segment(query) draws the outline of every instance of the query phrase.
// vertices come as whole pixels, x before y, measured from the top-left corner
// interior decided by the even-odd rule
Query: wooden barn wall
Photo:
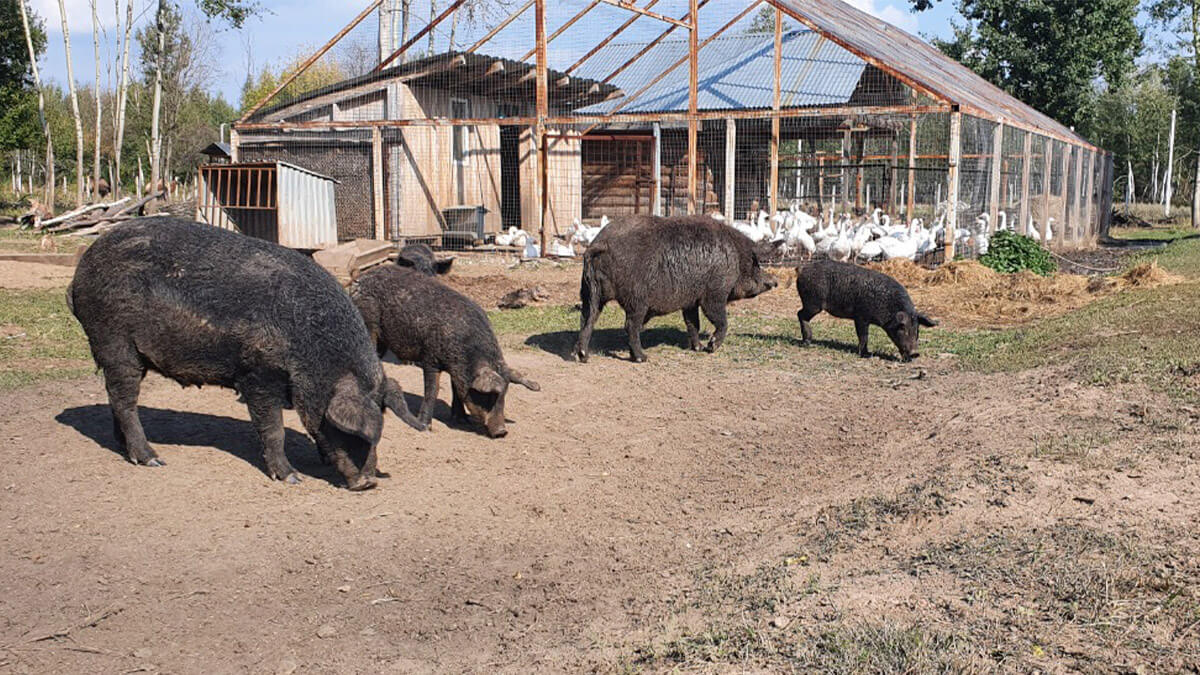
[[[609,140],[586,139],[582,143],[582,218],[591,221],[606,215],[612,217],[652,213],[654,181],[653,173],[654,147],[653,140],[631,139]]]
[[[565,233],[572,225],[574,220],[581,218],[581,154],[579,137],[572,133],[552,128],[548,132],[548,180],[549,204],[547,229],[550,234]],[[537,233],[540,211],[540,203],[537,188],[538,180],[537,154],[531,128],[524,128],[520,140],[520,175],[523,188],[521,192],[521,216],[524,230]]]
[[[683,215],[687,213],[688,199],[688,147],[686,130],[671,129],[662,131],[661,143],[662,151],[661,188],[663,216]],[[715,158],[721,153],[714,153],[701,142],[697,150],[699,163],[698,180],[698,189],[701,199],[697,206],[697,213],[706,213],[719,209],[719,203],[713,171],[707,160],[710,154]]]

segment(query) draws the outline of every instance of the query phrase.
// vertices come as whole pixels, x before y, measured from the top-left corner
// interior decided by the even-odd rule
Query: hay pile
[[[869,266],[895,278],[909,290],[918,306],[940,317],[952,317],[959,323],[969,325],[1011,325],[1056,315],[1081,307],[1103,296],[1129,288],[1149,288],[1178,281],[1154,262],[1137,266],[1116,277],[1094,277],[1066,274],[1043,277],[1028,271],[1007,275],[998,273],[975,261],[955,261],[930,272],[908,261],[894,260]]]

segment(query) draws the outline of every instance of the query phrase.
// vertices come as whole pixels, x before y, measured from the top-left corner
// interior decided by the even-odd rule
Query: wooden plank
[[[698,133],[698,121],[695,116],[698,110],[698,4],[697,0],[689,0],[690,13],[689,42],[689,100],[688,141],[688,214],[697,214]]]
[[[736,218],[735,208],[736,190],[736,159],[737,137],[736,119],[728,118],[726,122],[725,149],[725,187],[724,214],[727,222],[732,223]]]
[[[948,171],[948,185],[947,212],[945,235],[945,262],[954,261],[955,249],[955,238],[958,216],[958,199],[960,183],[960,173],[959,169],[961,150],[962,112],[955,112],[951,116],[949,144],[950,156]]]
[[[1039,224],[1040,230],[1039,235],[1039,239],[1044,241],[1047,221],[1050,216],[1050,203],[1052,192],[1052,162],[1054,147],[1054,140],[1047,138],[1043,140],[1045,149],[1043,158],[1044,164],[1043,194],[1041,195],[1043,204],[1041,224]]]
[[[535,12],[536,68],[537,73],[536,90],[536,110],[537,122],[535,128],[535,140],[537,147],[538,161],[539,228],[540,254],[545,257],[548,242],[547,229],[547,220],[549,209],[548,163],[549,159],[546,136],[546,119],[549,113],[547,47],[545,20],[545,0],[536,0]]]
[[[647,53],[663,40],[671,34],[678,26],[672,25],[655,38],[640,49],[631,57],[607,75],[600,82],[608,84],[633,64],[639,60]],[[710,0],[700,0],[699,7],[703,7]],[[690,12],[684,18],[690,17]]]
[[[989,216],[994,227],[997,223],[1000,207],[1002,171],[1004,124],[1002,119],[995,128],[993,137],[989,191]]]
[[[615,39],[624,31],[642,16],[635,13],[599,43],[563,72],[570,74]],[[643,8],[648,9],[656,4],[660,0],[650,0]]]
[[[372,181],[373,203],[374,238],[378,240],[385,239],[384,230],[385,224],[384,201],[384,179],[382,131],[375,127],[372,131]]]
[[[1025,132],[1025,136],[1023,148],[1022,181],[1022,187],[1021,208],[1018,217],[1019,221],[1012,229],[1016,232],[1028,235],[1029,220],[1032,210],[1032,189],[1031,180],[1033,159],[1032,154],[1033,133]]]
[[[653,125],[654,148],[653,161],[653,215],[659,216],[663,215],[661,195],[662,189],[662,160],[661,137],[661,126],[657,121]]]
[[[780,119],[777,113],[781,110],[782,12],[776,7],[774,13],[773,76],[773,104],[772,109],[776,114],[771,117],[770,159],[770,178],[768,198],[769,202],[769,212],[774,215],[778,209],[780,125]]]
[[[535,0],[526,0],[528,1],[517,10],[483,37],[472,45],[465,51],[472,54],[489,41],[497,34],[535,4]]]
[[[632,4],[632,1],[626,2],[619,0],[600,0],[606,4],[639,14],[660,21],[676,25],[685,28],[689,28],[696,25],[694,14],[690,14],[689,22],[680,21],[648,10],[642,7]]]
[[[546,38],[547,45],[553,41],[602,1],[603,0],[592,0],[586,7],[578,12]],[[537,50],[536,46],[521,57],[518,61],[524,62],[536,55]]]
[[[397,50],[380,62],[381,63],[372,70],[374,74],[380,72],[401,55],[405,53],[438,25],[457,10],[467,0],[456,0],[431,22],[425,26]]]

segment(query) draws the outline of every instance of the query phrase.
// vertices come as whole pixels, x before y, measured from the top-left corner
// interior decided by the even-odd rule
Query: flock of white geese
[[[762,210],[746,221],[735,221],[729,224],[756,243],[779,242],[780,254],[785,258],[797,257],[811,259],[818,255],[842,262],[857,261],[865,262],[904,259],[918,261],[944,246],[948,208],[945,201],[937,207],[933,221],[928,224],[919,217],[907,222],[895,222],[881,209],[876,208],[869,217],[855,217],[848,213],[837,215],[831,207],[822,221],[796,201],[786,210],[778,212],[773,216]],[[970,226],[957,228],[954,233],[956,248],[978,255],[987,254],[990,240],[995,233],[1010,229],[1008,214],[1001,209],[994,224],[987,213],[980,214]],[[611,221],[605,215],[597,226],[588,226],[577,220],[563,238],[548,241],[546,254],[557,257],[574,257],[576,244],[585,249]],[[496,235],[496,245],[522,247],[527,257],[540,257],[541,253],[533,235],[516,227]],[[1043,228],[1031,218],[1027,228],[1028,235],[1039,241],[1053,241],[1055,220],[1049,217]],[[711,215],[720,222],[726,220],[719,214]]]

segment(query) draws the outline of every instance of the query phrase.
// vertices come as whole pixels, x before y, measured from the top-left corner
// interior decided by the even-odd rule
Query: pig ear
[[[405,400],[403,390],[394,379],[385,377],[383,388],[383,396],[384,407],[395,414],[408,425],[419,431],[424,431],[426,426],[418,421],[412,414]]]
[[[382,428],[382,412],[377,404],[372,404],[362,392],[354,378],[348,375],[344,377],[338,382],[325,414],[327,420],[342,431],[359,437],[367,441],[373,446],[378,443]]]
[[[495,370],[489,367],[483,367],[478,370],[474,379],[471,385],[471,389],[481,392],[497,393],[498,394],[504,390],[506,383],[505,379]]]
[[[451,257],[446,259],[435,261],[435,270],[437,275],[443,275],[448,274],[455,259],[456,258]]]
[[[517,370],[509,368],[507,371],[507,378],[510,382],[522,385],[531,390],[536,392],[541,390],[540,385],[534,381],[526,377]]]
[[[917,320],[921,326],[928,327],[935,327],[939,325],[939,322],[926,316],[926,315],[919,313],[917,315]]]
[[[396,264],[400,266],[412,268],[418,266],[415,260],[409,257],[405,253],[401,253],[396,260]]]

